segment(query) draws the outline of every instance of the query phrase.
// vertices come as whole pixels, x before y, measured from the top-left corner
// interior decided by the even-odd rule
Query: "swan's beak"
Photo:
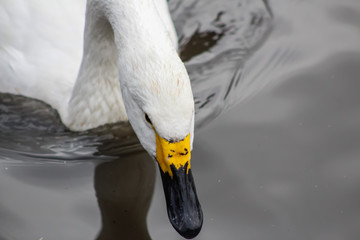
[[[178,233],[187,239],[194,238],[200,232],[203,220],[203,216],[200,204],[197,197],[195,186],[190,167],[191,167],[190,162],[191,155],[190,148],[190,134],[183,140],[176,142],[170,142],[163,138],[161,138],[156,132],[157,154],[157,159],[160,169],[167,205],[168,216],[171,223]]]

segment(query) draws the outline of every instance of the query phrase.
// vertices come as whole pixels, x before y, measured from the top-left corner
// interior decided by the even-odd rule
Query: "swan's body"
[[[57,110],[65,125],[74,130],[83,130],[93,128],[108,123],[127,120],[127,115],[123,105],[118,78],[118,72],[116,46],[110,42],[104,43],[100,46],[92,46],[96,49],[87,49],[87,52],[91,52],[96,56],[107,55],[97,51],[108,51],[114,55],[96,67],[102,71],[101,76],[93,78],[93,82],[85,81],[77,84],[77,92],[74,93],[76,81],[84,72],[93,71],[91,64],[85,65],[83,71],[79,72],[83,51],[86,0],[80,1],[58,1],[34,0],[30,1],[24,0],[16,0],[14,1],[3,1],[0,5],[0,91],[27,96],[41,100],[49,104]],[[156,6],[175,47],[176,45],[176,35],[171,22],[165,1],[157,0]],[[111,26],[105,24],[97,29],[102,29],[102,34],[112,34]],[[88,87],[88,92],[83,90]],[[87,95],[91,91],[91,96]]]
[[[177,53],[176,34],[169,15],[165,0],[91,0],[78,2],[71,0],[52,1],[44,0],[4,0],[0,4],[0,92],[18,94],[42,100],[57,109],[64,124],[73,130],[83,130],[118,121],[129,120],[143,147],[158,161],[163,178],[170,220],[178,231],[188,237],[194,236],[199,232],[202,222],[202,215],[193,184],[190,169],[190,151],[192,147],[194,126],[194,104],[189,77]],[[175,199],[179,194],[181,201]],[[178,178],[186,178],[179,182]]]

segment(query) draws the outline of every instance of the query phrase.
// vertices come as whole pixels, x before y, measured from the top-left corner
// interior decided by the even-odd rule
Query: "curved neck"
[[[160,55],[170,51],[175,51],[164,22],[161,18],[152,0],[124,0],[120,1],[108,0],[88,0],[87,4],[84,37],[84,49],[82,62],[78,75],[69,103],[67,115],[63,121],[71,130],[83,130],[96,127],[103,124],[127,120],[127,117],[120,87],[126,83],[137,70],[135,69],[144,58],[149,55],[149,51],[157,50],[151,54]]]

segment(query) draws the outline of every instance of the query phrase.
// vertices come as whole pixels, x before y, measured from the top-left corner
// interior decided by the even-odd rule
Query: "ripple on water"
[[[195,101],[196,117],[196,128],[199,128],[211,121],[228,107],[250,95],[262,86],[260,80],[242,83],[242,73],[245,62],[252,54],[266,39],[272,28],[272,14],[267,1],[203,1],[193,0],[191,1],[170,1],[170,7],[180,41],[180,56],[184,61],[191,78]]]

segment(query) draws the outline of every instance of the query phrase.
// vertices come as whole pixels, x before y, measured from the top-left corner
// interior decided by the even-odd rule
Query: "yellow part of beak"
[[[188,162],[186,172],[188,173],[190,166],[191,153],[190,148],[190,133],[182,140],[177,142],[170,142],[165,139],[160,137],[155,130],[157,147],[156,152],[157,156],[157,160],[161,169],[164,173],[168,172],[171,178],[173,177],[173,173],[170,166],[173,165],[177,169],[181,168],[185,166]]]

